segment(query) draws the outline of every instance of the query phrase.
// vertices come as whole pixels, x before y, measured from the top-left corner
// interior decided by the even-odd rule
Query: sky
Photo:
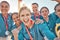
[[[39,10],[41,9],[41,7],[45,7],[44,6],[48,8],[50,12],[50,13],[54,12],[54,8],[57,3],[57,2],[49,0],[23,0],[22,4],[25,4],[32,12],[32,9],[31,4],[34,3],[38,3],[39,7],[38,11]],[[9,2],[10,6],[10,8],[9,12],[13,13],[14,12],[18,12],[18,0],[5,0],[5,1]],[[0,2],[3,1],[4,1],[4,0],[0,0]]]

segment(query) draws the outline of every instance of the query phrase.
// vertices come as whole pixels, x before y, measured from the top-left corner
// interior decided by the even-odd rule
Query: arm
[[[24,40],[24,37],[22,32],[23,32],[21,29],[18,35],[18,40]]]
[[[38,24],[39,28],[39,29],[43,34],[45,36],[50,40],[54,40],[55,36],[49,29],[47,25],[45,24],[47,23],[41,23],[43,24]]]

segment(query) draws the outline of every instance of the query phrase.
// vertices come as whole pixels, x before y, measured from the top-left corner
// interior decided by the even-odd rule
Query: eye
[[[35,8],[37,8],[36,6]]]
[[[47,10],[44,11],[47,12]]]
[[[5,6],[5,8],[8,8],[8,6]]]
[[[18,17],[19,16],[15,17],[18,18]]]
[[[60,12],[60,10],[56,10],[59,12]]]
[[[26,14],[26,16],[29,16],[29,14]]]
[[[0,6],[3,8],[5,6]]]
[[[41,11],[41,13],[44,13],[44,11]]]
[[[24,17],[24,15],[21,15],[21,17]]]

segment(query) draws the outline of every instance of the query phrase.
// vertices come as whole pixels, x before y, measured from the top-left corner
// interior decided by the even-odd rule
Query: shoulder
[[[55,12],[52,13],[48,16],[52,17],[50,16],[55,16],[56,15]]]
[[[0,12],[0,17],[2,15]]]

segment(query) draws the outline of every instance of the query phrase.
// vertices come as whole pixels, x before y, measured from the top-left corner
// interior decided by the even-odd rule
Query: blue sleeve
[[[47,23],[41,23],[43,24],[38,24],[39,28],[39,29],[43,34],[45,36],[50,40],[54,40],[55,36],[49,29],[47,25],[45,24]]]
[[[14,22],[11,17],[11,30],[10,28],[11,31],[17,27],[14,23]]]
[[[22,32],[23,32],[21,29],[18,35],[18,40],[24,40],[24,37]]]
[[[24,40],[24,32],[23,34],[24,30],[24,23],[21,23],[21,30],[19,32],[18,36],[18,40]]]
[[[55,22],[56,18],[54,13],[52,14],[51,15],[50,13],[49,18],[51,22],[50,23],[52,26],[51,25],[52,29],[55,25]]]

